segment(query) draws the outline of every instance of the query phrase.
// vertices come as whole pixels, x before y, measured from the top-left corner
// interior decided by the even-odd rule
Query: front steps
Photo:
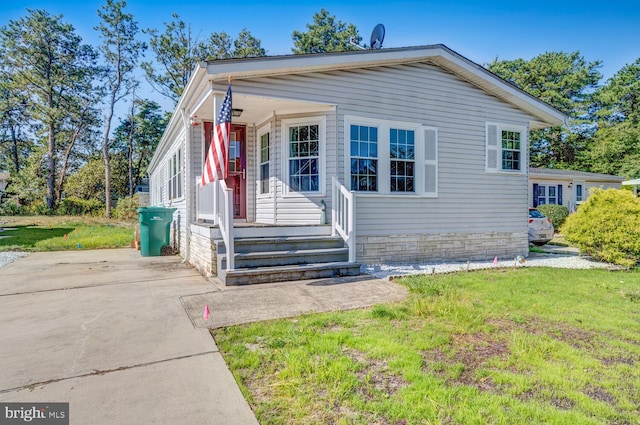
[[[224,243],[220,240],[216,240],[217,262],[218,277],[227,285],[239,285],[276,282],[345,276],[360,275],[360,264],[348,262],[348,249],[340,237],[325,236],[249,237],[242,237],[234,239],[235,251],[234,257],[235,265],[234,270],[226,271],[227,257]]]

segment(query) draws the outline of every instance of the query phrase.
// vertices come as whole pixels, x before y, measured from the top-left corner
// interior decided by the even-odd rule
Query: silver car
[[[529,208],[528,231],[528,238],[529,242],[537,246],[542,246],[551,240],[554,235],[554,228],[550,219],[543,215],[540,211],[535,208]]]

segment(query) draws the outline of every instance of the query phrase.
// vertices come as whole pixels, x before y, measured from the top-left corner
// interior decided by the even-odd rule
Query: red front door
[[[246,219],[246,140],[245,138],[246,130],[245,126],[236,125],[232,125],[229,150],[229,176],[226,181],[229,188],[233,190],[233,210],[235,219]]]
[[[246,131],[245,126],[236,125],[232,125],[229,150],[229,176],[226,180],[227,186],[233,190],[233,202],[234,218],[239,219],[246,219],[246,142],[245,137]],[[205,152],[208,152],[212,140],[213,122],[204,122],[205,140]]]

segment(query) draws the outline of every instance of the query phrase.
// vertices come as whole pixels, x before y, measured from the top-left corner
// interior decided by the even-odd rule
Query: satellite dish
[[[374,28],[371,34],[370,41],[370,49],[381,49],[385,34],[385,28],[383,24],[377,24]]]

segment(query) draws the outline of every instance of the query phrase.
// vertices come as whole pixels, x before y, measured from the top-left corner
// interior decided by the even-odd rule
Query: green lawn
[[[634,272],[525,268],[406,278],[400,282],[410,288],[410,296],[405,302],[355,311],[303,316],[298,318],[218,329],[211,332],[262,424],[640,424],[640,273]]]
[[[33,251],[56,251],[63,250],[113,248],[129,246],[134,237],[133,226],[129,224],[97,219],[77,217],[24,217],[16,218],[0,217],[0,227],[7,230],[0,231],[0,247],[0,251],[12,250]]]

